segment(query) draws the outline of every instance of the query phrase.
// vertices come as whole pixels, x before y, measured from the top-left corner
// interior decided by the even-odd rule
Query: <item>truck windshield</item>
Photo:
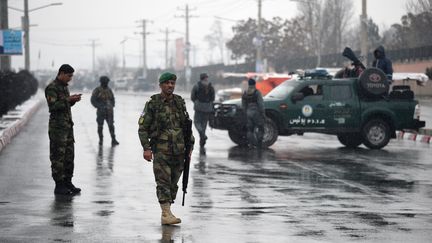
[[[270,98],[282,99],[286,98],[289,93],[297,86],[297,82],[296,82],[293,80],[288,80],[279,85],[268,93],[265,97]]]

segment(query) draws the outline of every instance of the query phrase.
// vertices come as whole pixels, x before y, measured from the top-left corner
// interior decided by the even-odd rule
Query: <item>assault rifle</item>
[[[185,194],[187,193],[187,189],[189,176],[190,163],[191,159],[190,156],[190,152],[192,149],[193,144],[192,146],[190,139],[192,135],[192,121],[188,116],[185,123],[185,124],[183,128],[184,142],[185,142],[184,167],[182,182],[182,192],[183,190],[182,206],[184,206],[185,198]]]

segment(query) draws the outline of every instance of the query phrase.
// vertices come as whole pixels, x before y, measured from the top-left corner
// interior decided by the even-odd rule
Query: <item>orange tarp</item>
[[[273,89],[281,83],[291,78],[289,77],[268,77],[263,80],[256,83],[256,88],[261,92],[263,96],[270,92]]]

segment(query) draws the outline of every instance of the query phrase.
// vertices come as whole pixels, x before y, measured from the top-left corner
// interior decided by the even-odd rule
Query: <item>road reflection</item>
[[[101,144],[101,146],[99,146],[98,152],[96,158],[97,172],[98,176],[109,176],[113,173],[114,169],[114,158],[116,146],[109,147],[107,153],[104,153],[104,148]]]
[[[348,149],[344,148],[336,149],[322,149],[316,150],[312,149],[308,151],[299,150],[295,151],[283,150],[276,152],[275,158],[283,170],[292,171],[291,178],[297,178],[298,182],[303,181],[309,181],[311,185],[319,188],[332,187],[338,186],[348,192],[363,192],[367,191],[381,194],[397,194],[401,188],[409,193],[413,189],[414,181],[393,178],[392,173],[385,167],[392,166],[399,161],[404,161],[403,157],[417,158],[418,156],[415,152],[408,155],[401,153],[390,153],[385,150],[372,150],[360,148],[354,149]],[[412,161],[408,167],[412,168]]]
[[[51,220],[51,224],[56,226],[67,227],[74,227],[74,213],[73,204],[74,196],[70,196],[56,195],[52,203],[50,208]]]
[[[252,149],[247,147],[239,146],[234,146],[229,149],[228,154],[228,159],[230,160],[234,160],[251,163],[256,162],[264,162],[270,160],[274,160],[275,152],[274,150],[270,148],[260,149]]]
[[[170,243],[179,242],[179,241],[175,241],[175,237],[177,233],[178,234],[180,230],[180,228],[179,226],[171,225],[162,225],[161,228],[161,240],[158,242],[163,243]],[[183,241],[183,240],[181,241],[182,243]]]

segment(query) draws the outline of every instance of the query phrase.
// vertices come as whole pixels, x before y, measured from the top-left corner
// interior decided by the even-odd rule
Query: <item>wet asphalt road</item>
[[[225,131],[209,130],[206,155],[200,155],[198,147],[193,153],[190,184],[185,207],[181,207],[181,192],[172,210],[184,221],[178,226],[160,226],[160,208],[156,200],[154,179],[151,164],[142,159],[142,152],[137,135],[137,121],[149,93],[136,95],[130,94],[117,94],[117,105],[115,111],[115,125],[120,146],[112,148],[107,142],[103,147],[98,146],[94,108],[89,104],[90,94],[83,94],[83,100],[72,109],[75,125],[76,153],[74,182],[83,189],[82,194],[72,197],[53,197],[53,183],[50,173],[49,146],[47,132],[48,112],[45,104],[35,115],[26,127],[0,154],[0,242],[252,242],[432,242],[432,151],[430,145],[406,140],[393,140],[384,150],[374,151],[362,147],[352,150],[342,148],[335,137],[323,135],[309,134],[302,136],[280,137],[274,146],[261,152],[236,147],[229,139]],[[427,107],[421,111],[430,113],[431,109]],[[105,135],[108,141],[108,130],[105,125]]]

